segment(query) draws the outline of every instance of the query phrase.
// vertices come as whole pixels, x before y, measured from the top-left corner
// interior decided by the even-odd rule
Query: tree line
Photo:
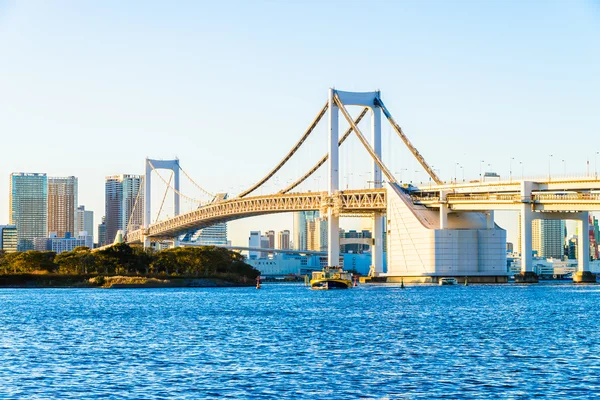
[[[155,276],[159,275],[174,276],[209,276],[213,277],[226,276],[237,278],[255,279],[261,272],[244,262],[244,256],[236,252],[214,246],[182,247],[157,251],[121,243],[102,250],[93,252],[87,247],[78,247],[71,251],[58,254],[50,251],[31,251],[11,253],[4,253],[0,251],[0,273],[9,274],[53,273],[58,274],[85,275],[134,275]]]

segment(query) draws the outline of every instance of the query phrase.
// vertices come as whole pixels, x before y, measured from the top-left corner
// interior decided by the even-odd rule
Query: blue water
[[[480,285],[448,287],[430,286],[415,287],[363,286],[347,291],[312,291],[301,285],[265,284],[261,290],[250,288],[202,288],[113,290],[91,289],[0,289],[0,398],[214,398],[533,398],[592,398],[600,396],[600,286],[550,285]]]

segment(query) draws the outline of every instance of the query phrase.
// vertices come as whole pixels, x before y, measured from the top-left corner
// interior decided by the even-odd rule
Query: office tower
[[[288,230],[283,230],[278,233],[278,247],[276,248],[283,249],[290,249],[290,231]]]
[[[87,232],[87,235],[92,237],[93,241],[93,226],[94,228],[93,219],[93,211],[85,210],[85,205],[80,205],[82,206],[77,207],[75,221],[75,232],[70,236],[75,237],[79,237],[81,232]]]
[[[260,248],[261,246],[261,232],[259,231],[251,231],[250,234],[248,247],[253,248]],[[260,253],[259,251],[254,250],[250,250],[249,253],[249,259],[255,259],[259,257]]]
[[[142,185],[143,181],[143,177],[139,175],[116,175],[106,177],[105,186],[105,210],[106,238],[105,240],[108,244],[113,242],[118,230],[129,231],[137,230],[143,225],[144,203],[144,197]]]
[[[273,249],[275,248],[275,232],[272,230],[270,230],[265,233],[265,235],[268,240],[268,248]]]
[[[73,237],[75,233],[75,213],[77,205],[78,181],[76,177],[71,176],[69,177],[48,177],[48,232],[55,232],[58,238],[63,238],[68,231]]]
[[[307,226],[307,221],[312,221],[319,218],[319,214],[318,211],[303,211],[294,213],[294,227],[293,236],[294,246],[296,250],[307,250],[308,246],[307,237],[308,233]]]
[[[98,226],[98,246],[103,246],[107,244],[106,241],[106,228],[105,217],[102,217],[102,221],[101,222]]]
[[[0,249],[7,253],[13,253],[17,251],[18,240],[17,233],[17,229],[15,225],[0,225]]]
[[[9,212],[10,224],[15,225],[17,229],[18,244],[17,245],[18,251],[33,250],[33,239],[37,237],[46,237],[48,225],[48,183],[46,173],[12,173],[10,177],[9,208]]]
[[[270,240],[269,239],[266,235],[262,235],[260,239],[260,247],[263,248],[269,248],[269,244]],[[268,253],[266,252],[262,252],[261,250],[260,254],[260,258],[266,258],[268,257]]]
[[[556,258],[561,259],[564,254],[565,232],[565,224],[564,220],[549,220],[537,219],[532,222],[532,250],[537,252],[538,256],[542,258]]]
[[[306,236],[307,250],[320,251],[326,251],[327,249],[328,238],[327,233],[328,228],[326,220],[322,220],[317,216],[310,219],[307,219],[306,223],[307,229]]]
[[[198,244],[210,246],[226,246],[228,241],[227,236],[227,223],[220,223],[198,230],[193,236],[193,238]]]

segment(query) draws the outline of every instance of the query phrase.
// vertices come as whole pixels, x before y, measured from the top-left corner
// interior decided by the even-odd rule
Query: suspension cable
[[[164,183],[169,187],[177,194],[181,197],[188,200],[199,204],[203,205],[207,203],[190,197],[182,193],[167,182],[156,169],[152,163],[152,162],[148,160],[148,163],[152,169],[163,182]]]
[[[168,182],[168,186],[166,187],[165,191],[159,210],[156,218],[155,223],[158,222],[160,215],[162,211],[165,200],[167,196],[170,184],[174,175],[174,171],[171,171],[171,174]]]
[[[305,174],[295,182],[279,192],[279,193],[283,194],[287,193],[299,185],[303,182],[319,169],[328,159],[329,154],[326,154]],[[338,140],[338,146],[340,146],[352,132],[353,130],[352,126],[347,129],[347,130],[342,137]],[[355,124],[358,124],[366,114],[370,108],[365,107],[361,113],[355,121]]]
[[[346,119],[353,129],[359,139],[371,156],[383,173],[388,179],[388,181],[392,183],[396,183],[396,179],[393,175],[383,163],[381,159],[374,151],[350,115],[342,102],[337,94],[335,94],[334,99],[335,102]]]
[[[375,100],[376,105],[380,106],[384,114],[396,132],[417,160],[436,184],[444,184],[441,180],[413,145],[404,133],[401,128],[396,122],[391,115],[389,111],[381,100],[378,96]]]
[[[328,101],[315,118],[299,141],[296,144],[281,161],[277,166],[273,169],[262,179],[253,186],[237,196],[240,198],[244,197],[251,193],[261,186],[286,164],[293,155],[298,150],[315,128],[324,115],[328,108]]]
[[[191,182],[194,185],[200,190],[207,195],[211,197],[214,197],[214,195],[204,189],[195,182],[185,171],[180,165],[179,168],[182,172]]]

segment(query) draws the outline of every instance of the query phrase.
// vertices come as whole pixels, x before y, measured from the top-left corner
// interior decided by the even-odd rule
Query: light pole
[[[457,171],[456,169],[459,165],[459,163],[455,163],[454,168],[454,181],[455,185],[457,181]]]
[[[401,184],[402,182],[402,171],[407,171],[407,168],[401,168],[399,172],[400,173],[396,172],[396,174],[399,174],[400,182]]]
[[[563,163],[564,177],[566,177],[566,162],[563,158],[562,163]]]
[[[599,153],[600,152],[595,152],[594,167],[594,174],[596,180],[597,178],[597,157]]]
[[[480,161],[480,165],[479,172],[480,182],[482,182],[482,163],[486,162],[483,160]]]
[[[548,179],[551,180],[551,164],[553,155],[551,153],[549,156],[549,172]]]
[[[521,180],[525,179],[524,178],[524,170],[523,163],[521,160],[519,163],[521,167]]]
[[[512,162],[514,159],[514,157],[510,157],[509,164],[509,181],[513,182],[512,181]]]

